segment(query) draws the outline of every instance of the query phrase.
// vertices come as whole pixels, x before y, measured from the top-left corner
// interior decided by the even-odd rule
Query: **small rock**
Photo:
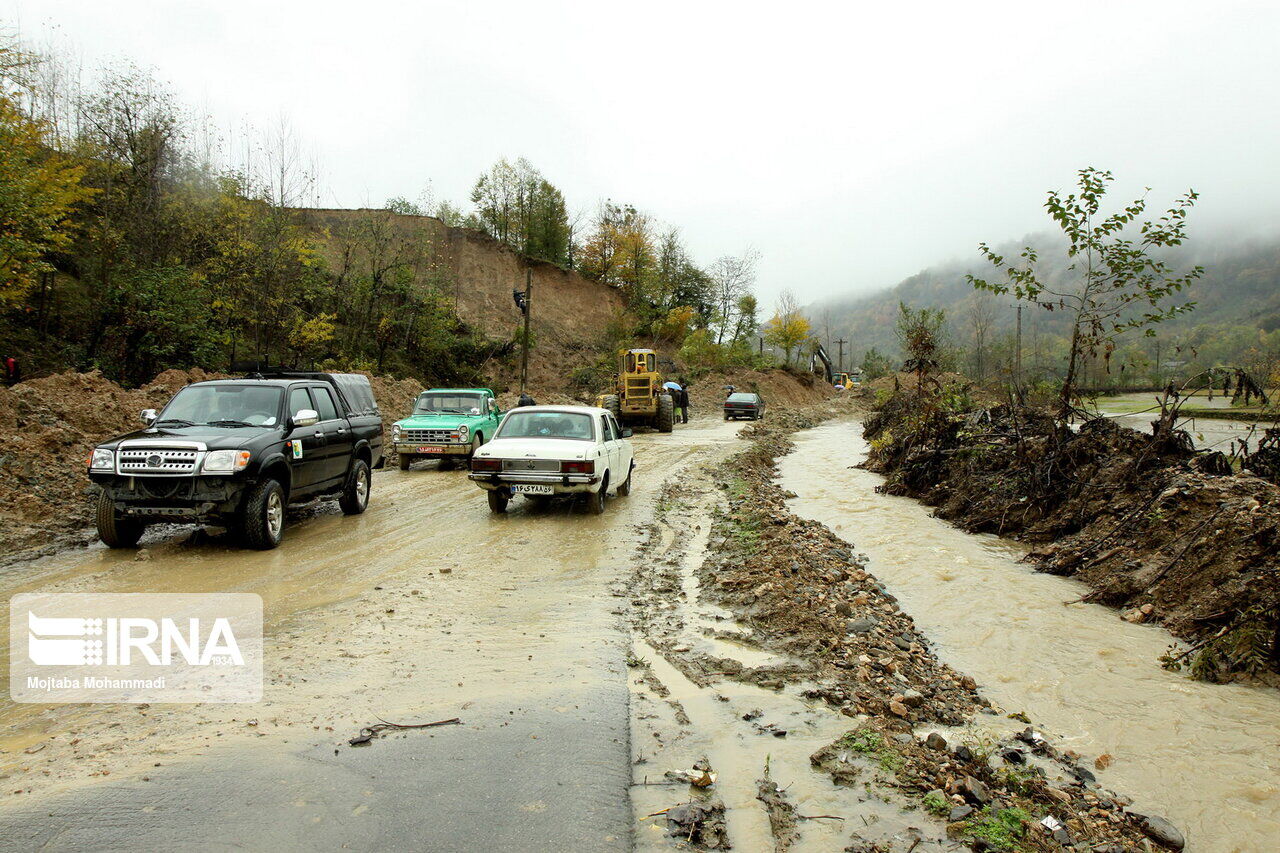
[[[985,784],[971,776],[964,776],[960,783],[959,790],[966,800],[980,806],[989,804],[992,798],[988,788]]]
[[[134,558],[135,561],[148,561],[151,559],[151,555],[148,549],[142,548],[137,551]]]
[[[948,821],[952,823],[963,820],[973,814],[974,810],[972,806],[968,805],[960,805],[952,809],[949,814]]]
[[[439,569],[440,574],[448,574],[452,573],[452,568],[448,567],[444,567]]]
[[[852,609],[849,603],[842,601],[836,604],[834,609],[838,615],[847,617],[851,614]]]
[[[851,619],[846,622],[846,632],[852,634],[864,634],[868,633],[878,624],[878,620],[872,617],[862,617],[855,619]]]
[[[892,642],[897,648],[903,651],[910,651],[912,647],[912,644],[910,640],[904,636],[900,636],[893,638]]]
[[[1171,823],[1162,817],[1151,815],[1149,816],[1142,816],[1140,824],[1143,831],[1152,839],[1165,846],[1175,850],[1182,850],[1185,845],[1185,839],[1179,830]]]
[[[895,742],[905,745],[913,743],[915,739],[912,735],[904,733],[893,734],[893,738]]]
[[[963,745],[959,745],[954,749],[953,753],[958,760],[964,762],[972,762],[974,759],[974,755],[972,751],[968,746]]]
[[[1113,757],[1108,753],[1104,753],[1094,760],[1094,765],[1097,770],[1104,770],[1110,766],[1113,762]]]
[[[1067,792],[1057,788],[1051,787],[1047,787],[1046,790],[1049,796],[1061,803],[1070,803],[1072,799],[1071,795]]]
[[[1001,758],[1007,763],[1014,764],[1025,764],[1025,755],[1021,750],[1013,748],[1006,748],[1000,751]]]
[[[908,707],[914,708],[919,707],[923,704],[924,698],[922,693],[911,688],[903,693],[902,702]]]
[[[947,741],[942,735],[936,732],[932,732],[925,738],[925,745],[930,748],[937,751],[945,751],[947,748]]]
[[[908,708],[901,702],[897,699],[892,699],[889,703],[889,709],[891,713],[899,717],[905,718],[909,713]]]

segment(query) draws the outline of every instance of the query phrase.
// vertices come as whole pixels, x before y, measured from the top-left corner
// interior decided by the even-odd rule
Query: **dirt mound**
[[[1185,433],[1144,434],[1099,417],[1073,430],[1040,411],[1003,407],[950,411],[935,398],[904,391],[890,398],[864,425],[872,449],[866,467],[887,476],[886,493],[912,496],[937,507],[937,514],[967,530],[1013,536],[1039,545],[1030,557],[1041,571],[1074,576],[1095,588],[1087,599],[1124,609],[1129,621],[1160,621],[1174,633],[1194,642],[1195,655],[1173,655],[1171,665],[1190,664],[1195,675],[1220,681],[1240,672],[1258,676],[1280,670],[1280,577],[1273,554],[1280,541],[1280,488],[1245,470],[1236,475],[1222,454],[1197,453]]]
[[[738,391],[759,393],[769,406],[801,406],[817,402],[838,393],[817,376],[777,369],[769,370],[743,370],[711,373],[698,379],[690,385],[691,407],[694,413],[703,413],[720,408],[726,395],[725,386],[732,385]]]
[[[79,373],[70,371],[21,383],[9,388],[0,388],[0,553],[10,557],[22,552],[39,553],[51,545],[91,540],[85,529],[91,524],[95,491],[85,473],[89,451],[101,441],[140,427],[139,413],[142,409],[163,407],[177,390],[193,382],[223,378],[227,375],[198,370],[167,370],[142,389],[126,389],[102,376],[101,372]],[[407,412],[421,385],[415,381],[370,376],[376,397],[388,422],[393,412]]]

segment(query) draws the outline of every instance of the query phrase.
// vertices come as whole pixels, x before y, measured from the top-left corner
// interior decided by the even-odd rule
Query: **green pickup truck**
[[[393,452],[398,454],[400,470],[407,470],[416,459],[440,458],[442,468],[452,467],[455,458],[469,459],[476,449],[492,438],[501,419],[494,391],[482,388],[453,389],[436,387],[420,394],[409,417],[395,423],[392,428],[391,440]]]

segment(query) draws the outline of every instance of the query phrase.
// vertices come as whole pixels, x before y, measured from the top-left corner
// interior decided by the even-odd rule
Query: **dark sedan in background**
[[[724,420],[736,419],[745,417],[754,420],[762,419],[765,413],[766,404],[762,397],[756,393],[736,392],[729,395],[723,404]]]

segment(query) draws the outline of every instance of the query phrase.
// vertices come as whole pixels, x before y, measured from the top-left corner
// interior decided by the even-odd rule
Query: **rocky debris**
[[[1017,537],[1035,545],[1028,558],[1043,572],[1073,576],[1094,588],[1085,599],[1121,609],[1126,622],[1158,622],[1177,635],[1195,643],[1192,653],[1170,656],[1170,666],[1190,665],[1195,676],[1226,681],[1240,674],[1267,679],[1280,668],[1280,649],[1273,647],[1280,616],[1280,578],[1273,556],[1280,543],[1280,487],[1245,469],[1233,475],[1229,465],[1206,465],[1185,434],[1174,429],[1147,435],[1104,418],[1089,420],[1073,431],[1039,410],[1002,406],[956,411],[914,392],[900,391],[865,421],[864,435],[873,445],[865,467],[887,476],[884,492],[916,497],[965,530]]]
[[[731,848],[726,831],[724,816],[725,807],[719,799],[712,798],[701,802],[690,802],[671,807],[666,812],[666,823],[667,831],[670,836],[691,846],[695,849],[708,850],[725,850]]]

